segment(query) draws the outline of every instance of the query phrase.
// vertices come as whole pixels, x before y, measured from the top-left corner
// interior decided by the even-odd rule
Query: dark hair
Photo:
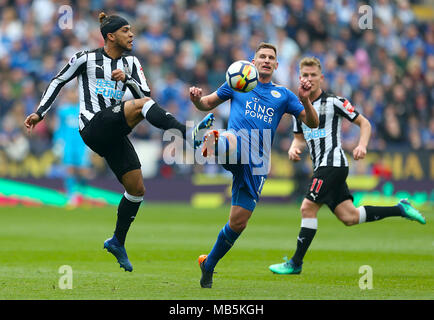
[[[108,16],[103,12],[102,11],[99,15],[100,26],[100,30],[104,39],[106,39],[108,33],[112,33],[124,26],[129,25],[128,21],[121,17],[116,15],[112,15]]]
[[[107,17],[107,15],[103,12],[102,11],[99,15],[98,19],[99,19],[101,25],[103,22]]]

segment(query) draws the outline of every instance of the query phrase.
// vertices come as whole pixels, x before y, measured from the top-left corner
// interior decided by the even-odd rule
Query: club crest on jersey
[[[131,73],[128,63],[125,62],[124,65],[124,71],[127,75],[131,75]]]
[[[113,106],[112,112],[115,113],[119,113],[121,110],[121,106],[119,105],[114,107]]]
[[[320,115],[325,115],[327,111],[327,104],[326,102],[322,102],[319,107],[319,111],[318,109]]]
[[[271,95],[276,98],[280,98],[281,97],[281,93],[275,90],[271,90]]]

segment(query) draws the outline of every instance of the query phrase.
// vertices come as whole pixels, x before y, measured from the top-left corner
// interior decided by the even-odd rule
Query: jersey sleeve
[[[217,94],[220,99],[224,101],[225,101],[232,98],[233,96],[233,91],[225,81],[217,90]]]
[[[293,117],[293,133],[303,133],[302,128],[302,122],[294,116]]]
[[[61,88],[67,83],[76,77],[85,70],[86,65],[87,61],[87,51],[81,51],[72,56],[69,61],[61,70],[50,82],[43,94],[39,105],[36,112],[42,119],[50,109]]]
[[[336,96],[334,100],[334,106],[335,112],[339,114],[347,119],[352,122],[356,119],[359,114],[348,100],[342,97],[338,96]]]
[[[150,90],[148,85],[144,74],[143,69],[138,59],[134,56],[132,60],[132,64],[130,69],[130,65],[126,66],[126,79],[125,83],[130,90],[133,96],[137,99],[150,96]],[[126,58],[124,61],[125,65]]]
[[[297,96],[292,92],[290,90],[286,89],[288,97],[287,107],[285,112],[291,114],[292,114],[297,120],[299,115],[304,109],[304,107]]]

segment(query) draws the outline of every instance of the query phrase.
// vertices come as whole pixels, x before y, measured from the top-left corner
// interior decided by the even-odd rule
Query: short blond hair
[[[320,70],[321,71],[322,69],[321,64],[319,59],[315,57],[306,57],[302,59],[299,64],[299,67],[300,71],[304,66],[317,66]]]
[[[255,56],[257,52],[261,49],[265,48],[274,50],[276,56],[277,54],[277,50],[276,46],[272,45],[274,44],[263,42],[261,42],[257,47],[255,52]]]

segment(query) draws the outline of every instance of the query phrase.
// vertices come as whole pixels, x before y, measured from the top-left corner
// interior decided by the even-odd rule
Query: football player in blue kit
[[[222,229],[219,234],[216,242],[210,253],[199,257],[199,264],[202,274],[200,285],[204,288],[211,288],[214,269],[219,260],[228,252],[247,225],[248,221],[254,210],[268,173],[271,147],[275,132],[282,117],[285,113],[291,114],[311,128],[316,128],[319,122],[318,117],[309,99],[311,85],[308,80],[302,81],[298,89],[299,98],[287,88],[271,83],[273,72],[278,66],[276,46],[268,43],[260,43],[256,50],[254,58],[252,62],[258,71],[258,84],[252,91],[245,93],[234,91],[225,82],[217,91],[202,97],[202,88],[190,87],[190,98],[198,110],[209,111],[215,108],[226,100],[231,100],[231,110],[227,130],[222,132],[211,130],[205,134],[202,154],[207,157],[215,156],[225,169],[233,173],[232,200],[229,221]]]
[[[78,96],[74,89],[69,88],[65,95],[65,102],[59,106],[56,113],[57,127],[53,138],[55,146],[62,150],[62,164],[66,170],[64,178],[64,185],[68,201],[67,205],[71,207],[75,207],[81,204],[82,199],[90,172],[90,150],[82,140],[78,130],[79,126],[78,120],[79,114],[79,107]]]

